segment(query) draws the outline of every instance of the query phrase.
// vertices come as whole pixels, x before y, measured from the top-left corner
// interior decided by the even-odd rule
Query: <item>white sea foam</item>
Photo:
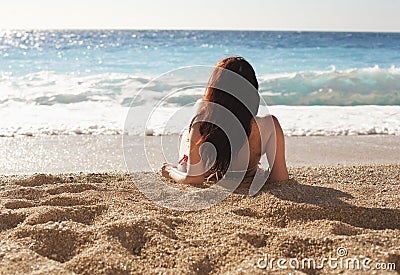
[[[30,136],[53,135],[102,134],[123,134],[125,121],[129,108],[115,104],[100,104],[89,102],[64,105],[60,104],[48,106],[19,103],[19,102],[0,107],[0,136],[13,136],[26,135]],[[373,134],[400,135],[400,106],[271,106],[269,109],[270,113],[276,115],[279,119],[286,135],[292,136],[369,135]],[[126,128],[127,134],[134,135],[143,135],[146,129],[148,133],[157,135],[179,134],[183,128],[188,125],[195,110],[193,107],[160,107],[149,117],[134,117]],[[144,114],[149,113],[149,106],[136,106],[136,114]]]
[[[179,133],[183,127],[189,123],[194,111],[190,105],[203,96],[204,88],[193,85],[193,83],[207,83],[207,75],[197,79],[172,79],[166,82],[159,79],[149,83],[154,76],[149,75],[141,76],[119,73],[108,73],[85,76],[73,74],[61,74],[49,71],[43,71],[22,76],[0,75],[0,136],[82,134],[123,134],[124,124],[130,105],[138,111],[136,116],[125,129],[129,134],[136,135],[144,134],[146,122],[148,132],[157,135]],[[389,106],[400,98],[400,69],[395,67],[387,69],[373,67],[367,68],[338,71],[334,68],[328,71],[314,72],[301,72],[293,74],[259,76],[261,93],[268,103],[274,102],[281,104],[269,106],[270,112],[280,119],[286,135],[304,136],[313,135],[346,135],[381,134],[400,135],[400,106]],[[367,105],[363,106],[312,106],[313,102],[323,102],[326,99],[328,105],[376,102],[386,106]],[[162,101],[163,103],[152,116],[148,117],[152,108]],[[136,97],[137,93],[147,84],[146,90]],[[311,106],[283,106],[297,103]]]
[[[400,135],[400,106],[269,106],[270,112],[278,117],[286,135],[293,136],[325,136],[348,135],[371,135],[375,134],[392,135]]]

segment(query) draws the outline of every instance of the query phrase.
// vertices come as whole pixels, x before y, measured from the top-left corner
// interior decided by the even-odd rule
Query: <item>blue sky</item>
[[[180,0],[153,0],[143,1],[115,0],[111,1],[89,0],[4,0],[1,6],[0,13],[0,29],[33,28],[57,29],[61,28],[88,29],[112,28],[123,29],[234,29],[257,30],[308,30],[361,31],[391,31],[400,32],[400,0],[253,0],[233,0],[229,1],[207,0],[188,1]]]

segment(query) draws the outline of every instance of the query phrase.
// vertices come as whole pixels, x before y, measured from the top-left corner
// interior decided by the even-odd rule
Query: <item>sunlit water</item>
[[[0,31],[0,136],[78,134],[122,134],[129,106],[133,103],[134,108],[151,108],[168,93],[188,86],[193,79],[168,80],[160,78],[147,86],[145,93],[132,102],[138,92],[153,79],[163,73],[186,66],[201,65],[213,66],[219,59],[232,55],[240,55],[246,58],[255,68],[260,84],[260,91],[271,112],[279,116],[287,135],[400,134],[400,34],[380,33],[263,32],[237,31],[99,31]],[[202,89],[195,89],[177,95],[171,100],[164,102],[163,109],[155,113],[147,126],[156,134],[178,133],[191,117],[194,108],[186,107],[185,115],[169,122],[169,128],[165,127],[166,117],[187,104],[193,103],[201,97]],[[136,124],[129,125],[126,130],[131,134],[143,134],[143,124],[148,118],[139,116]],[[194,82],[206,82],[208,75],[192,75]]]

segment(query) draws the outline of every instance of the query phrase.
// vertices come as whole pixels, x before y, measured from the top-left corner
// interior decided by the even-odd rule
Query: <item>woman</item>
[[[256,117],[259,105],[258,83],[253,67],[242,57],[229,57],[218,62],[212,74],[205,94],[202,100],[202,105],[198,110],[188,130],[188,140],[182,139],[181,147],[188,147],[186,154],[181,158],[179,168],[169,164],[164,164],[162,168],[162,175],[179,183],[193,184],[203,183],[206,177],[213,174],[217,175],[225,175],[230,172],[243,171],[244,175],[250,177],[256,174],[261,156],[266,154],[270,168],[269,181],[280,181],[289,179],[286,166],[284,136],[280,124],[274,116],[268,115],[261,117]]]

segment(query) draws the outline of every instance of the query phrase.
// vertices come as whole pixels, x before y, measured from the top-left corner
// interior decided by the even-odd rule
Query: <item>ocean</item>
[[[207,82],[211,66],[221,59],[233,55],[243,56],[254,66],[260,85],[259,91],[263,99],[263,111],[276,115],[280,120],[286,135],[300,136],[327,135],[360,135],[381,134],[400,135],[400,33],[283,32],[249,31],[127,30],[2,30],[0,36],[0,137],[99,134],[120,134],[141,135],[145,132],[157,135],[177,134],[189,122],[195,107],[204,90],[200,85]],[[129,114],[135,117],[125,122]]]

